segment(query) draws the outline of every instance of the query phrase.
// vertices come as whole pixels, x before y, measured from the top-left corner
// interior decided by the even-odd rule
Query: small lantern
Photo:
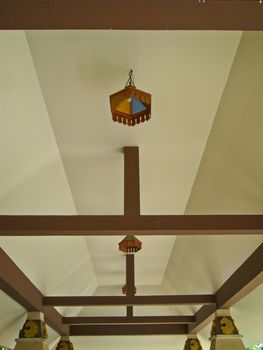
[[[151,116],[151,95],[143,91],[136,89],[133,79],[133,73],[132,69],[129,73],[129,78],[124,89],[115,93],[110,96],[110,101],[112,116],[113,121],[121,123],[129,126],[133,126],[142,122],[149,120]]]
[[[135,253],[140,250],[141,250],[142,242],[132,235],[127,235],[119,244],[119,250],[123,251],[125,253]]]
[[[127,293],[127,285],[125,284],[122,288],[122,294],[126,295]],[[137,288],[135,287],[134,287],[134,294],[135,296],[137,292]]]

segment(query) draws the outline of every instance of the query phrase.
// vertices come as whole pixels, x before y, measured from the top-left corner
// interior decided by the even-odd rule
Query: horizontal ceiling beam
[[[164,30],[168,29],[173,30],[263,30],[263,20],[262,22],[263,9],[258,0],[208,0],[204,2],[196,0],[133,0],[132,6],[128,3],[122,0],[108,0],[103,2],[96,0],[82,1],[84,0],[44,0],[40,1],[30,0],[2,0],[0,3],[0,29],[121,29]]]
[[[0,247],[0,289],[26,309],[28,311],[40,311],[44,313],[46,323],[57,332],[62,335],[69,335],[69,326],[62,323],[62,317],[53,306],[43,306],[42,302],[43,298],[42,294],[32,283],[24,274],[4,251]]]
[[[140,323],[147,324],[163,323],[170,324],[168,323],[177,324],[190,324],[195,322],[195,317],[191,315],[189,316],[145,316],[123,317],[119,316],[107,317],[101,317],[103,316],[95,317],[63,317],[63,324],[142,324]]]
[[[73,236],[122,235],[126,234],[149,235],[225,235],[244,234],[248,235],[263,234],[263,215],[168,215],[155,216],[151,215],[137,216],[76,216],[24,216],[2,215],[0,218],[0,236]]]
[[[64,306],[112,306],[137,305],[171,305],[175,304],[184,305],[199,305],[210,304],[215,303],[215,295],[210,294],[206,295],[154,295],[132,296],[47,296],[43,298],[43,305]]]
[[[124,324],[120,325],[70,325],[70,336],[94,336],[101,335],[99,336],[106,335],[152,335],[163,334],[161,335],[168,334],[187,334],[187,325],[163,324]]]
[[[189,326],[189,333],[199,331],[210,322],[216,309],[225,308],[229,308],[239,301],[239,300],[247,295],[254,289],[258,286],[263,283],[263,242],[248,258],[229,278],[218,290],[216,293],[216,306],[210,305],[203,306],[195,315],[196,319],[195,323]]]

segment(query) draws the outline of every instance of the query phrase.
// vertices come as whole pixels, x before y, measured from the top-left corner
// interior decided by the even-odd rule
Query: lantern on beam
[[[125,284],[122,288],[122,294],[126,295],[127,293],[127,285]],[[134,296],[137,292],[137,289],[138,288],[134,287]]]
[[[151,117],[151,95],[148,93],[137,89],[134,84],[133,76],[133,72],[131,69],[129,73],[129,78],[124,89],[110,95],[110,101],[112,117],[113,121],[121,123],[129,126],[133,126],[142,122],[148,121]]]
[[[127,235],[119,244],[119,250],[127,254],[130,253],[136,253],[137,251],[141,250],[142,242],[132,235]]]

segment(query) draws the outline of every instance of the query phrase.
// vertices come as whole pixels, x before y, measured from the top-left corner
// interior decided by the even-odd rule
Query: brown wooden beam
[[[140,194],[139,173],[139,147],[124,147],[124,215],[140,215]]]
[[[119,325],[74,325],[70,326],[70,336],[80,336],[113,335],[145,335],[168,334],[187,334],[187,325],[171,324],[129,324],[131,325],[124,324]]]
[[[220,287],[216,293],[216,298],[217,308],[228,308],[232,306],[258,286],[263,282],[263,242],[244,263],[238,268],[224,284]]]
[[[196,323],[192,325],[189,325],[189,333],[193,332],[197,332],[210,322],[217,307],[218,308],[229,308],[237,302],[242,298],[249,294],[249,293],[263,282],[263,242],[248,258],[230,277],[218,290],[216,293],[216,306],[211,305],[207,306],[203,306],[195,315],[196,319]]]
[[[244,234],[248,235],[263,234],[263,215],[190,215],[152,216],[148,215],[142,216],[60,216],[24,216],[2,215],[0,218],[0,236],[74,236],[121,235],[123,236],[123,231],[127,234],[148,235],[227,235]]]
[[[126,295],[129,296],[134,296],[135,294],[135,284],[134,265],[134,254],[126,254],[126,291],[127,289]]]
[[[168,29],[173,30],[263,30],[263,23],[262,19],[263,9],[258,0],[227,0],[223,1],[217,0],[210,0],[200,4],[197,0],[133,0],[133,6],[126,2],[121,0],[111,0],[105,1],[91,0],[87,1],[79,0],[44,0],[40,1],[32,0],[0,0],[0,29],[121,29],[164,30]]]
[[[188,325],[188,333],[197,333],[210,323],[212,322],[214,315],[214,314],[217,309],[216,304],[212,304],[210,305],[206,305],[201,307],[195,314],[195,323]]]
[[[170,305],[177,304],[181,305],[185,304],[190,305],[201,305],[215,303],[215,295],[207,294],[209,295],[154,295],[132,296],[47,296],[43,298],[43,305],[64,306],[103,306],[126,305]]]
[[[170,324],[168,323],[177,324],[190,324],[195,322],[195,316],[139,316],[131,317],[133,316],[125,317],[120,317],[116,316],[112,317],[98,317],[63,317],[63,323],[68,324],[126,324],[157,324],[163,323]]]
[[[57,332],[62,335],[69,335],[69,326],[62,324],[62,316],[58,313],[54,307],[50,306],[43,306],[42,302],[43,298],[42,294],[32,283],[4,251],[0,247],[0,289],[4,291],[7,295],[17,302],[22,306],[28,311],[40,311],[44,313],[45,318],[45,322]]]
[[[126,312],[127,318],[131,319],[133,316],[133,306],[127,306],[126,308]]]

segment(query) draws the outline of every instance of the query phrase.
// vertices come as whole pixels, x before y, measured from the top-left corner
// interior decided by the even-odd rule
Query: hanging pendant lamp
[[[151,96],[150,94],[136,88],[134,82],[133,76],[133,72],[134,71],[130,70],[128,80],[124,89],[115,93],[110,96],[110,101],[112,117],[113,121],[121,123],[125,125],[132,126],[149,120],[151,116]]]
[[[119,250],[127,254],[131,253],[135,253],[140,250],[141,250],[142,244],[142,242],[134,236],[132,235],[127,235],[119,244]]]

